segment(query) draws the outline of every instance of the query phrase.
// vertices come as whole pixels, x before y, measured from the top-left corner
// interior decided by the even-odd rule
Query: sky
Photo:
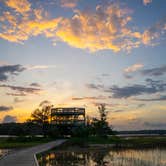
[[[87,115],[91,117],[98,117],[97,106],[104,103],[108,112],[108,122],[117,130],[166,129],[166,54],[166,0],[0,0],[0,123],[13,122],[24,122],[30,115],[32,111],[39,107],[40,103],[44,101],[48,101],[56,107],[85,107]]]

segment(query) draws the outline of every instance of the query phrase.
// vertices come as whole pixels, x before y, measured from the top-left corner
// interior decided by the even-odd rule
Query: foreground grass
[[[145,137],[127,138],[121,138],[116,136],[112,136],[107,138],[97,137],[79,138],[72,138],[69,140],[69,144],[72,145],[76,145],[87,146],[91,144],[91,145],[96,144],[111,144],[115,146],[116,147],[143,147],[141,148],[148,147],[152,147],[157,146],[166,147],[166,137]]]
[[[19,137],[17,138],[0,138],[0,149],[7,149],[18,148],[22,148],[29,147],[37,145],[44,143],[46,143],[53,140],[54,139],[49,138],[45,138],[29,137]]]

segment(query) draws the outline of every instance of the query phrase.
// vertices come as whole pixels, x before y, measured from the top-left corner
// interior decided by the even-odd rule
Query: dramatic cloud
[[[166,74],[166,65],[163,66],[149,69],[141,70],[141,74],[147,76],[160,76]]]
[[[98,5],[95,10],[84,11],[76,10],[74,16],[70,19],[63,19],[60,26],[57,30],[56,34],[61,40],[66,42],[70,45],[77,48],[87,49],[91,51],[96,51],[106,49],[110,49],[116,52],[122,50],[129,50],[132,48],[138,47],[140,43],[138,41],[141,37],[141,33],[133,31],[127,25],[132,19],[129,15],[130,11],[125,7],[121,8],[120,5],[113,3],[103,3],[102,5]]]
[[[145,65],[141,64],[135,64],[133,65],[128,67],[124,69],[124,72],[128,73],[137,71],[138,70],[140,69]]]
[[[54,37],[55,35],[55,31],[59,22],[62,19],[60,18],[50,19],[47,12],[43,11],[43,9],[33,9],[35,10],[30,10],[30,12],[26,13],[22,13],[21,17],[19,14],[12,15],[14,14],[10,11],[4,11],[2,15],[1,17],[0,15],[1,29],[0,38],[2,38],[11,42],[14,42],[21,43],[24,41],[29,39],[30,37],[40,35],[42,34],[47,37]],[[11,0],[14,1],[16,0]]]
[[[76,7],[77,3],[79,0],[61,0],[61,7],[69,8],[73,8]]]
[[[112,97],[117,98],[126,98],[134,96],[136,96],[144,94],[153,94],[158,92],[162,92],[166,91],[166,83],[164,83],[161,81],[154,81],[151,79],[147,79],[146,81],[146,85],[141,85],[137,84],[129,86],[121,87],[115,86],[115,85],[110,88],[106,89],[105,92],[109,92],[112,93]]]
[[[152,2],[152,0],[143,0],[143,4],[146,5]]]
[[[87,49],[91,51],[96,51],[106,49],[110,49],[114,51],[126,50],[130,50],[131,48],[138,47],[140,43],[138,40],[141,39],[141,34],[132,30],[127,26],[131,19],[129,15],[129,11],[126,7],[121,8],[119,4],[112,3],[104,4],[97,6],[95,11],[83,11],[75,10],[72,18],[61,18],[63,17],[49,19],[48,15],[43,10],[39,9],[30,10],[27,14],[23,14],[21,10],[22,16],[17,15],[13,15],[10,11],[4,12],[0,19],[2,26],[1,30],[0,37],[6,40],[13,42],[17,42],[21,43],[26,40],[30,37],[39,35],[41,34],[47,37],[52,39],[54,43],[59,40],[63,41],[74,47],[78,48]],[[63,6],[74,7],[76,0],[69,1],[63,0],[62,1]],[[19,10],[20,6],[16,3],[14,4],[18,5],[17,11]],[[11,5],[9,7],[13,8]]]
[[[77,9],[73,10],[74,14],[70,17],[54,17],[44,9],[44,4],[43,7],[41,1],[41,8],[32,8],[30,3],[26,0],[8,0],[4,2],[10,10],[6,10],[2,11],[2,16],[0,16],[0,21],[1,25],[0,32],[0,37],[11,42],[23,43],[23,42],[31,37],[41,35],[51,39],[54,46],[57,42],[61,41],[66,43],[73,47],[77,48],[86,49],[92,52],[107,49],[117,52],[123,50],[128,52],[133,48],[138,48],[141,44],[148,45],[154,45],[154,41],[164,34],[166,29],[165,18],[157,23],[153,26],[141,32],[135,30],[136,28],[132,27],[130,23],[132,19],[131,14],[131,10],[127,8],[124,4],[120,3],[103,2],[96,6],[95,10],[89,10],[87,9],[82,11]],[[61,7],[67,7],[74,8],[76,5],[78,0],[61,0]],[[12,10],[16,12],[10,11]]]
[[[41,90],[40,88],[24,87],[18,86],[6,85],[2,84],[4,85],[0,85],[0,87],[7,88],[11,90],[17,92],[15,93],[7,93],[8,95],[19,96],[25,96],[29,94],[38,94],[42,91]]]
[[[6,106],[0,106],[0,112],[7,111],[9,111],[13,109],[13,107],[9,106],[10,107]]]
[[[2,123],[6,123],[17,122],[17,117],[15,116],[7,115],[3,118]]]
[[[21,72],[25,70],[26,69],[22,66],[18,64],[19,65],[4,65],[0,66],[0,81],[7,81],[9,76],[13,75],[17,75]]]

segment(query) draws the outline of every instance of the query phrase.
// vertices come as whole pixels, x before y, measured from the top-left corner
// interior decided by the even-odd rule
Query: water
[[[59,150],[50,151],[44,154],[41,154],[38,159],[39,163],[40,166],[166,166],[166,149],[162,149],[154,148],[156,149],[140,150],[130,150],[132,149],[125,150],[121,150],[101,149],[79,149],[71,150],[73,149],[67,150]]]

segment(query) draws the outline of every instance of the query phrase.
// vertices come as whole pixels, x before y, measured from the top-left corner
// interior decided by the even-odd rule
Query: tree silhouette
[[[46,105],[45,103],[41,105],[40,103],[39,108],[35,109],[32,113],[31,116],[30,121],[39,125],[42,126],[42,131],[44,135],[45,136],[46,136],[48,129],[49,123],[51,116],[51,111],[52,105],[48,105],[48,102]]]
[[[110,126],[109,128],[109,125],[107,121],[107,114],[105,106],[105,104],[100,104],[98,107],[98,112],[99,110],[100,117],[99,119],[95,118],[93,119],[92,126],[94,133],[94,134],[102,137],[106,137],[107,135],[112,133],[112,130]]]

